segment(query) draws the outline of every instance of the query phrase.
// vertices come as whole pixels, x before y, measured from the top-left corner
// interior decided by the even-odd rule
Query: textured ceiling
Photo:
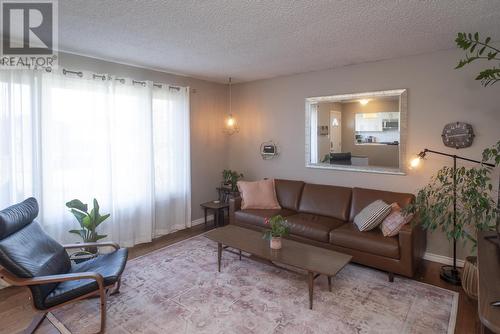
[[[305,0],[301,1],[279,0],[173,0],[169,1],[93,0],[61,0],[59,4],[59,45],[61,50],[211,80],[223,82],[230,76],[236,81],[249,81],[277,76],[323,69],[358,63],[418,54],[454,47],[454,38],[458,31],[479,31],[500,40],[500,0]]]

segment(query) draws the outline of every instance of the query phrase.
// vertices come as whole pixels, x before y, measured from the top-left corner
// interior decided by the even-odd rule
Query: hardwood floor
[[[464,334],[469,334],[480,333],[480,324],[477,312],[477,302],[468,298],[461,287],[457,287],[440,280],[439,275],[439,271],[441,264],[424,260],[423,263],[415,278],[417,280],[429,284],[460,292],[457,320],[455,329],[455,333]],[[0,290],[0,334],[15,333],[22,332],[30,323],[35,313],[32,309],[29,299],[29,293],[25,288],[12,287]],[[188,238],[195,236],[204,232],[212,226],[210,222],[207,229],[204,225],[199,225],[192,228],[176,232],[166,236],[155,239],[152,243],[141,244],[129,249],[129,258],[131,259],[145,254]],[[59,333],[46,319],[35,333],[40,334],[48,333],[53,334]]]

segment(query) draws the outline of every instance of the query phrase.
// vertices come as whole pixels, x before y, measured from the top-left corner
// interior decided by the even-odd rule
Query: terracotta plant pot
[[[466,257],[462,274],[462,286],[467,295],[471,298],[477,300],[478,296],[478,277],[477,256],[470,256]]]
[[[282,248],[282,241],[281,237],[272,237],[270,241],[270,247],[271,249],[275,249],[277,250]]]

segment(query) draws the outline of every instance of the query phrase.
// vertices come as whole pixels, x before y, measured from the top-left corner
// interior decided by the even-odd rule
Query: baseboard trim
[[[425,252],[423,258],[425,260],[426,260],[443,264],[448,265],[452,265],[453,263],[453,258],[445,256],[427,252]],[[457,259],[457,266],[459,267],[463,267],[464,265],[464,260]]]
[[[192,226],[201,225],[199,224],[204,224],[205,222],[205,218],[203,217],[192,221]],[[207,221],[210,221],[214,219],[214,215],[207,215]]]

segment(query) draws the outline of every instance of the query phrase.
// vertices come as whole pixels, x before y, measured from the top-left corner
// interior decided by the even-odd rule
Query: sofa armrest
[[[41,276],[30,278],[20,278],[13,275],[4,269],[0,270],[0,278],[4,280],[10,284],[17,286],[27,286],[44,284],[53,283],[58,283],[68,281],[72,281],[86,279],[91,279],[96,281],[100,289],[105,287],[104,282],[102,275],[96,272],[81,272],[73,273],[61,274],[46,276]]]
[[[242,201],[241,197],[237,197],[229,199],[229,220],[230,224],[234,224],[235,220],[235,212],[241,210],[241,201]]]
[[[401,254],[400,255],[401,260],[411,265],[407,269],[407,274],[409,277],[413,276],[420,263],[420,262],[424,255],[426,248],[426,233],[419,221],[418,217],[416,217],[402,227],[399,233],[399,245]]]
[[[415,220],[413,218],[410,222],[402,226],[402,227],[399,233],[401,235],[410,235],[413,231],[417,224],[413,221]]]

